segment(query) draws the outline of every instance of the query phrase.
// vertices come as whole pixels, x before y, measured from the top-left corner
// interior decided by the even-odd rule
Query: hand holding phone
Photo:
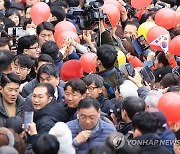
[[[143,78],[143,81],[147,83],[151,88],[153,88],[155,81],[155,77],[152,71],[149,67],[144,67],[146,68],[142,68],[140,72]]]
[[[28,130],[29,128],[29,123],[32,123],[33,121],[33,116],[34,112],[24,112],[24,130]]]
[[[127,63],[125,66],[125,67],[127,71],[129,76],[134,77],[135,73],[135,71],[131,63]]]

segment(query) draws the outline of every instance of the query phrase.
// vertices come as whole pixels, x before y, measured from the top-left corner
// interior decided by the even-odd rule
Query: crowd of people
[[[138,40],[138,27],[146,21],[155,23],[155,15],[158,10],[164,7],[169,7],[180,13],[179,0],[153,0],[149,6],[139,9],[133,8],[129,0],[116,0],[121,6],[119,23],[115,26],[105,28],[103,19],[99,20],[91,29],[81,28],[79,21],[79,14],[73,14],[72,9],[83,8],[84,4],[89,2],[82,0],[58,0],[44,1],[49,5],[51,13],[49,19],[37,25],[34,24],[31,18],[31,10],[33,6],[37,4],[40,0],[27,0],[24,2],[20,0],[0,0],[0,111],[0,154],[106,154],[180,154],[180,117],[172,122],[169,115],[158,107],[159,100],[166,94],[172,92],[168,99],[173,106],[174,101],[179,108],[180,104],[180,57],[169,52],[158,51],[152,48],[148,45],[142,47],[143,51],[140,55],[133,43]],[[73,23],[76,29],[81,42],[67,36],[63,41],[61,49],[54,36],[55,28],[56,24],[63,21],[67,21]],[[171,38],[180,35],[180,23],[173,28],[168,30]],[[81,61],[81,57],[92,52],[95,56],[91,62],[85,63]],[[89,72],[85,71],[84,67],[90,68]],[[171,96],[177,96],[177,100],[172,99]],[[172,114],[178,114],[178,109],[177,110]],[[122,56],[118,58],[120,52]]]

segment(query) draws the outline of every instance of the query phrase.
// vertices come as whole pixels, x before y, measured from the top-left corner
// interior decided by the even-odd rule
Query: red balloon
[[[95,73],[96,71],[96,59],[97,55],[94,53],[86,53],[82,55],[80,59],[81,62],[83,67],[83,71],[86,73],[90,73],[91,72]]]
[[[111,25],[113,28],[116,27],[116,26],[118,23],[120,19],[120,13],[117,7],[112,4],[104,4],[101,8],[105,14],[107,14],[109,18]]]
[[[105,0],[104,3],[107,4],[111,4],[117,7],[119,10],[120,12],[122,10],[122,6],[118,1],[114,0]]]
[[[21,0],[20,4],[21,3],[23,4],[27,1],[25,0]]]
[[[175,28],[179,23],[180,25],[180,13],[176,12],[176,23]]]
[[[80,43],[80,39],[78,35],[74,32],[70,31],[65,31],[67,32],[60,33],[57,37],[56,42],[59,48],[62,48],[62,46],[64,39],[68,38],[69,37],[70,37],[76,41],[76,42]]]
[[[46,3],[42,2],[39,2],[33,6],[30,13],[32,21],[37,25],[45,21],[47,21],[50,15],[50,9],[48,5]]]
[[[131,0],[131,4],[133,8],[143,8],[148,6],[152,1],[153,0]]]
[[[178,56],[180,56],[180,35],[179,35],[175,37],[170,41],[169,46],[169,52]]]
[[[169,93],[162,94],[164,95],[160,97],[158,104],[158,109],[162,111],[166,116],[167,119],[169,123],[178,123],[176,122],[180,121],[180,111],[179,113],[180,105],[180,95],[177,94],[172,92],[167,92]]]
[[[163,9],[158,10],[155,16],[155,23],[160,26],[165,27],[163,28],[169,29],[173,28],[176,24],[176,15],[175,11],[169,8],[161,8]]]
[[[170,34],[169,33],[164,27],[158,26],[157,26],[150,28],[150,29],[147,34],[147,41],[149,44],[160,36],[163,35],[168,34],[166,33]],[[161,47],[160,46],[150,45],[150,47],[157,50],[162,51]],[[169,39],[170,41],[170,37],[169,35]]]
[[[56,35],[55,36],[63,32],[69,31],[73,31],[73,32],[77,33],[77,31],[75,25],[74,26],[71,22],[67,21],[62,21],[58,23],[57,23],[55,27],[55,33]]]

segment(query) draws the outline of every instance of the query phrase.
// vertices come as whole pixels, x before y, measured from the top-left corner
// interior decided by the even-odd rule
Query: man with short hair
[[[4,74],[2,75],[0,84],[1,88],[0,99],[0,126],[4,126],[6,122],[6,119],[10,117],[17,116],[21,116],[23,115],[23,111],[24,99],[19,95],[19,91],[20,83],[21,82],[19,78],[16,74],[12,73],[10,73],[6,75]]]
[[[39,56],[35,61],[35,72],[37,73],[40,67],[44,64],[53,64],[54,62],[54,60],[49,55],[43,54]],[[30,94],[31,94],[34,88],[38,83],[38,82],[37,78],[35,78],[32,80],[24,86],[22,90],[22,94],[21,95],[25,98]]]
[[[35,110],[34,114],[34,118],[33,120],[36,124],[36,126],[38,134],[41,134],[48,133],[50,129],[54,126],[56,122],[60,121],[65,122],[66,120],[66,112],[63,110],[65,110],[62,104],[57,102],[54,97],[54,95],[55,91],[53,86],[51,84],[47,83],[40,83],[34,88],[31,98],[32,96],[32,103]]]
[[[132,41],[138,37],[138,33],[137,32],[139,25],[139,23],[134,21],[130,21],[126,23],[128,24],[125,25],[124,32],[124,37],[126,37],[132,39]]]
[[[159,153],[166,154],[170,154],[171,152],[166,148],[160,144],[160,137],[157,135],[158,121],[156,117],[156,116],[151,113],[145,112],[138,112],[140,113],[136,113],[132,119],[132,123],[134,128],[133,132],[133,136],[135,139],[137,144],[140,144],[142,152],[142,154],[150,154],[154,153],[161,154]]]
[[[33,79],[29,76],[28,75],[33,67],[34,65],[34,61],[29,57],[31,56],[20,54],[16,56],[15,56],[13,65],[12,66],[12,71],[16,74],[18,75],[21,80],[21,83],[23,83],[27,81],[28,81],[28,82],[32,80]]]
[[[121,110],[122,120],[124,120],[126,123],[122,129],[119,131],[121,132],[128,137],[131,134],[128,134],[130,133],[128,132],[133,130],[132,121],[133,116],[138,112],[145,111],[145,102],[140,98],[136,96],[129,96],[122,100],[122,106]]]
[[[0,50],[0,78],[2,74],[5,74],[13,72],[12,71],[12,66],[11,65],[14,59],[14,54],[8,50]]]
[[[43,22],[37,26],[37,34],[39,38],[39,44],[41,48],[43,44],[47,41],[54,41],[54,27],[52,23],[48,22]]]
[[[86,85],[83,80],[75,78],[70,80],[65,84],[64,88],[65,96],[65,105],[64,105],[68,114],[68,118],[67,121],[74,120],[76,118],[77,110],[78,105],[80,100],[86,97]]]
[[[40,50],[38,42],[38,39],[36,35],[27,35],[25,36],[24,36],[18,39],[18,44],[17,53],[20,54],[25,54],[30,56],[34,59],[38,58],[40,54]]]
[[[115,93],[114,89],[116,85],[116,81],[120,78],[120,74],[115,67],[115,62],[117,58],[117,52],[113,46],[106,44],[104,44],[99,47],[98,46],[97,53],[97,58],[96,62],[97,74],[103,77],[104,81],[104,85],[106,89],[107,93],[105,91],[104,93],[105,97],[108,97],[110,99],[115,97]]]
[[[60,80],[59,76],[59,72],[54,64],[45,64],[41,66],[38,71],[37,75],[37,79],[38,83],[48,83],[52,85],[54,89],[55,93],[54,92],[54,97],[58,104],[59,102],[61,105],[64,101],[64,90],[63,88],[59,86]],[[26,96],[25,110],[28,111],[33,111],[34,109],[32,105],[31,95],[33,94],[30,94],[27,98]]]
[[[116,130],[114,126],[100,119],[100,105],[98,101],[94,98],[92,98],[88,97],[90,98],[85,98],[80,101],[78,105],[78,118],[74,120],[67,123],[72,133],[73,143],[74,148],[75,146],[76,152],[76,153],[81,154],[83,154],[90,148],[97,145],[101,145],[105,143],[106,139],[111,133],[116,132]]]
[[[100,75],[94,74],[90,74],[86,76],[83,79],[83,80],[86,84],[87,88],[86,92],[86,96],[92,97],[97,99],[99,101],[100,105],[100,107],[101,111],[107,114],[109,114],[109,109],[110,111],[111,107],[112,104],[110,100],[104,97],[103,92],[103,88],[104,84],[103,81],[104,81],[102,77]]]

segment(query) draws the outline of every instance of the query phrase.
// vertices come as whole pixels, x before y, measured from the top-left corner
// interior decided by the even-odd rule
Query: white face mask
[[[26,31],[31,35],[36,35],[37,34],[35,29],[33,28],[28,28]]]

